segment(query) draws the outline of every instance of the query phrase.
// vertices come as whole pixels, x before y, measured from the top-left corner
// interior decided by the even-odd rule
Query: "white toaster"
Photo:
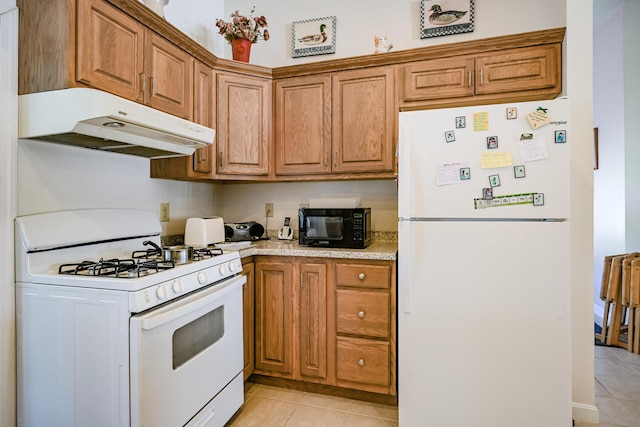
[[[206,217],[204,218],[188,218],[186,224],[184,242],[185,246],[191,246],[195,248],[204,248],[211,245],[225,241],[225,234],[224,221],[222,217]]]

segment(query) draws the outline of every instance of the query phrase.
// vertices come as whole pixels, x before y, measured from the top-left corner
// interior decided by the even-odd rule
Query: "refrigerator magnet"
[[[516,119],[517,117],[517,108],[515,107],[510,107],[506,109],[506,118],[509,120]]]
[[[468,167],[462,167],[464,168],[460,168],[460,179],[463,180],[470,180],[470,168]]]
[[[465,128],[466,126],[466,116],[458,116],[455,118],[456,128]]]
[[[544,204],[544,194],[542,193],[535,193],[533,196],[533,205],[536,206],[543,206]]]
[[[514,177],[517,178],[523,178],[526,176],[525,171],[525,166],[523,165],[517,165],[515,166],[514,167]]]
[[[487,149],[497,149],[498,147],[498,137],[496,136],[490,136],[488,137],[487,138]]]
[[[500,179],[499,175],[495,174],[497,175],[490,175],[489,178],[490,186],[493,187],[497,187],[501,185]]]
[[[447,143],[449,143],[455,141],[455,135],[453,130],[450,130],[445,132],[445,139]]]
[[[566,130],[559,130],[555,131],[555,143],[565,143],[566,141]]]
[[[492,200],[493,198],[492,188],[483,188],[482,191],[482,195],[484,200]]]

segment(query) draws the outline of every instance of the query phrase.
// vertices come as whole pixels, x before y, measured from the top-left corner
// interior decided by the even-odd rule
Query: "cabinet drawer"
[[[338,381],[343,381],[383,387],[388,387],[390,383],[390,343],[356,338],[337,337],[337,377]]]
[[[353,290],[337,290],[337,332],[344,334],[361,335],[378,338],[388,338],[390,330],[390,297],[388,293],[384,292],[369,292]]]
[[[360,287],[367,288],[388,289],[389,287],[391,274],[389,265],[351,264],[338,263],[336,266],[336,276],[337,286],[350,287]]]

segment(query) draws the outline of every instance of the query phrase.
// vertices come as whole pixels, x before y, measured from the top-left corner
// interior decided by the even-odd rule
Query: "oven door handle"
[[[240,275],[205,290],[205,296],[201,292],[190,295],[181,300],[167,306],[142,316],[140,319],[140,327],[144,330],[150,330],[174,321],[184,316],[192,313],[224,297],[233,290],[234,285],[241,286],[246,282],[246,275]]]

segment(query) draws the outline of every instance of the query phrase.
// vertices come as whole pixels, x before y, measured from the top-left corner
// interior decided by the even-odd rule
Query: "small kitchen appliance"
[[[213,217],[195,218],[188,218],[186,224],[184,241],[185,245],[197,248],[205,248],[225,241],[225,232],[224,221],[222,217],[211,216]]]
[[[141,427],[223,426],[244,402],[243,373],[242,287],[246,282],[238,252],[215,249],[194,249],[188,262],[178,264],[163,257],[160,239],[161,225],[153,212],[129,209],[88,209],[47,213],[18,217],[15,223],[17,344],[17,426],[86,426],[93,425]]]
[[[298,213],[299,227],[299,245],[362,249],[366,247],[371,243],[371,208],[300,208]]]
[[[284,221],[284,225],[278,231],[278,239],[281,240],[292,240],[293,236],[293,230],[290,226],[290,217],[286,217]]]
[[[225,240],[231,242],[253,240],[258,240],[264,233],[264,227],[260,224],[254,221],[248,221],[250,222],[234,223],[228,223],[224,225],[225,233]]]

